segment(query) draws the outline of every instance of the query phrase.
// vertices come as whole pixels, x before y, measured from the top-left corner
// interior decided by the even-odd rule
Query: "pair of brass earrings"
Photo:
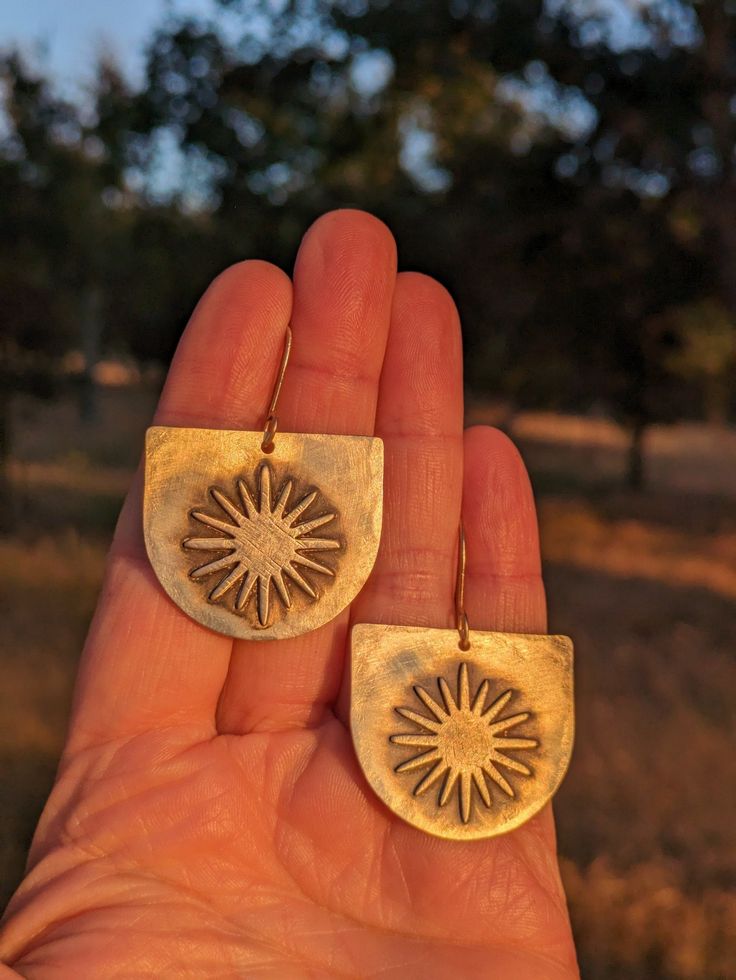
[[[162,587],[187,615],[210,629],[241,639],[281,639],[304,634],[332,620],[351,603],[369,577],[379,547],[382,519],[383,443],[379,438],[278,432],[277,407],[291,348],[290,328],[263,431],[254,432],[156,426],[147,431],[145,460],[144,537],[149,558]],[[358,761],[373,790],[394,813],[427,833],[451,839],[478,839],[502,834],[519,826],[540,810],[558,789],[568,765],[573,742],[572,643],[567,637],[471,631],[464,607],[465,539],[460,531],[456,598],[457,630],[366,624],[354,625],[351,636],[351,730]]]

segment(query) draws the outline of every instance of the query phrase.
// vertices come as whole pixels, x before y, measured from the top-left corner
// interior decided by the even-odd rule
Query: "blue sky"
[[[213,11],[215,0],[0,0],[0,49],[17,42],[28,51],[42,52],[45,65],[69,94],[74,94],[89,75],[98,53],[104,48],[113,52],[133,82],[142,80],[143,48],[152,31],[169,11],[204,14]],[[649,43],[650,38],[640,20],[638,6],[627,0],[547,0],[548,9],[554,12],[564,8],[586,14],[585,30],[602,32],[616,48]],[[670,25],[686,41],[692,38],[695,23],[691,8],[684,6],[679,14],[674,8]],[[216,19],[222,26],[227,19],[221,8]],[[640,0],[642,7],[653,6],[655,0]]]
[[[97,0],[0,0],[0,49],[16,42],[29,51],[41,48],[45,62],[63,87],[73,89],[88,76],[97,54],[103,46],[114,53],[132,80],[137,81],[141,78],[143,45],[157,23],[172,9],[189,12],[205,12],[213,7],[208,0]]]

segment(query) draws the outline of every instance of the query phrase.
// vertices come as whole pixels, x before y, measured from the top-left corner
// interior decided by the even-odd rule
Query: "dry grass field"
[[[591,980],[723,980],[736,976],[736,755],[733,749],[736,724],[736,435],[685,426],[653,432],[648,443],[650,488],[637,496],[620,489],[626,440],[610,423],[527,415],[514,420],[512,428],[528,461],[538,493],[552,629],[574,635],[577,647],[578,735],[572,769],[556,803],[563,868],[585,977]],[[0,874],[3,900],[19,878],[33,826],[50,784],[63,735],[75,665],[95,599],[114,518],[131,473],[153,401],[152,392],[112,389],[102,392],[99,419],[81,426],[72,403],[16,405],[18,438],[13,473],[17,504],[13,533],[0,540]],[[489,412],[475,405],[469,420],[480,420]]]

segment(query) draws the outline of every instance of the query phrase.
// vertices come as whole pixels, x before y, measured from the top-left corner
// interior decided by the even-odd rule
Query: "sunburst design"
[[[422,750],[396,767],[396,773],[412,772],[430,767],[413,789],[418,797],[445,778],[438,796],[438,804],[445,807],[458,786],[460,818],[467,824],[471,818],[474,795],[489,809],[492,801],[487,779],[509,797],[515,797],[514,788],[498,767],[502,767],[526,777],[533,775],[529,767],[505,753],[511,751],[536,749],[539,743],[533,738],[507,736],[506,732],[530,718],[529,711],[499,717],[514,695],[510,689],[503,692],[486,707],[490,686],[489,679],[483,679],[471,701],[468,666],[461,662],[458,673],[457,694],[454,698],[444,677],[436,679],[443,703],[438,702],[420,685],[414,687],[415,695],[431,713],[431,717],[405,707],[395,708],[398,714],[421,728],[421,732],[403,733],[390,736],[391,743]]]
[[[291,608],[292,598],[287,579],[313,600],[318,599],[318,593],[310,580],[309,571],[332,577],[336,574],[333,569],[309,557],[309,553],[338,550],[341,546],[336,538],[311,537],[311,532],[334,521],[336,513],[325,513],[300,523],[296,522],[319,497],[315,489],[301,498],[291,510],[287,510],[294,480],[287,479],[272,502],[273,474],[269,464],[263,463],[257,475],[258,492],[257,501],[243,478],[237,481],[239,505],[217,487],[210,488],[210,495],[227,516],[228,520],[197,510],[190,514],[196,521],[219,532],[216,537],[188,537],[182,542],[184,549],[227,553],[193,569],[189,574],[192,579],[199,580],[223,571],[227,572],[208,594],[211,602],[219,602],[238,586],[233,608],[241,614],[254,596],[258,623],[263,628],[270,626],[272,586],[286,610]]]

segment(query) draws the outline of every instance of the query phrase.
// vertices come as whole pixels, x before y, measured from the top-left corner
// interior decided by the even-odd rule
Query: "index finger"
[[[187,617],[163,591],[146,557],[142,534],[142,481],[140,472],[123,506],[102,590],[79,669],[66,755],[88,746],[168,725],[183,725],[197,732],[214,732],[216,705],[226,676],[232,647],[231,639],[206,629]],[[273,265],[251,260],[229,268],[213,282],[197,306],[178,346],[155,417],[156,424],[251,429],[262,425],[291,310],[292,293],[289,278]]]

